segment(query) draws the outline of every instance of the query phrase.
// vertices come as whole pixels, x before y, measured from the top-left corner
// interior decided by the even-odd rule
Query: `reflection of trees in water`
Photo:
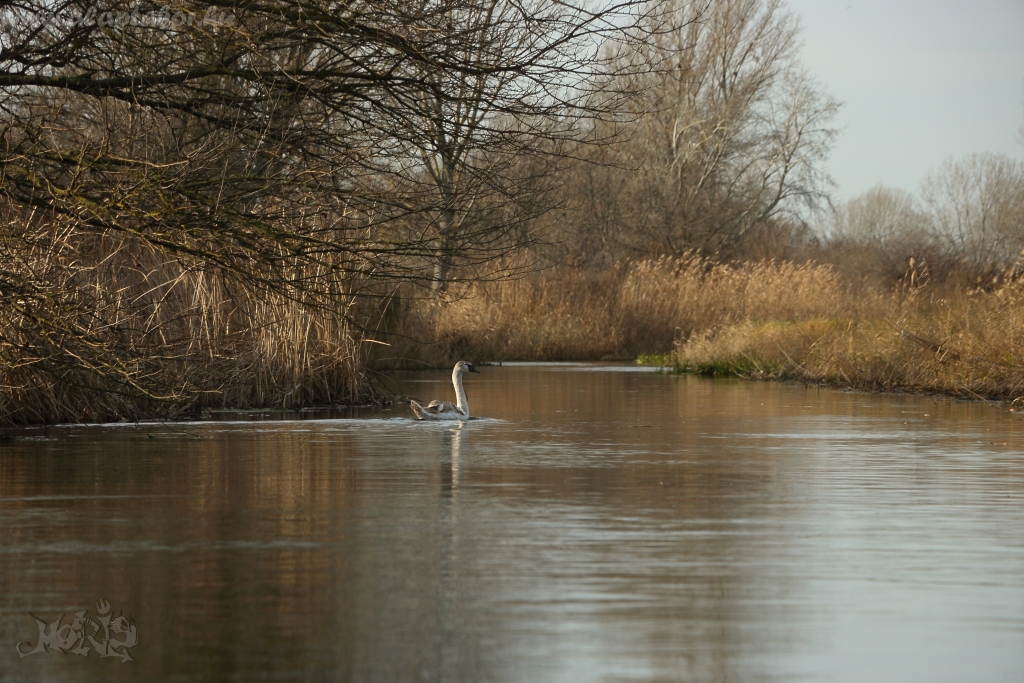
[[[248,424],[226,429],[172,425],[93,430],[79,437],[62,434],[59,447],[40,451],[38,441],[12,443],[4,453],[0,490],[4,499],[20,494],[29,520],[45,508],[49,522],[17,524],[5,528],[5,545],[26,547],[18,568],[4,566],[19,555],[0,554],[0,573],[19,580],[9,585],[26,607],[9,612],[11,633],[24,631],[21,616],[30,610],[49,615],[101,595],[130,611],[138,623],[137,676],[154,680],[199,672],[217,679],[273,668],[313,666],[335,657],[312,634],[336,632],[338,610],[323,606],[340,569],[327,542],[335,532],[331,521],[348,515],[358,477],[356,469],[338,466],[338,457],[350,449],[351,437],[339,433],[329,443]]]

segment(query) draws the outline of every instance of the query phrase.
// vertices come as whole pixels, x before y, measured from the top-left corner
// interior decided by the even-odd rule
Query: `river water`
[[[0,681],[808,681],[863,682],[1024,681],[1024,418],[999,406],[918,396],[884,396],[791,385],[669,376],[634,368],[529,364],[485,368],[465,380],[475,419],[463,425],[416,423],[405,406],[358,411],[330,419],[285,419],[272,413],[183,424],[68,426],[15,430],[0,446]],[[100,598],[135,621],[134,662],[54,652],[19,657],[39,640],[32,614],[46,623],[83,609],[96,616]],[[405,394],[452,400],[447,372],[392,375]]]

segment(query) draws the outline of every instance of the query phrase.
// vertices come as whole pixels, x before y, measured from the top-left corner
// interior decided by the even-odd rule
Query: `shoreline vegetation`
[[[427,359],[445,358],[445,365],[464,355],[478,362],[637,359],[637,363],[663,366],[679,372],[769,380],[795,380],[838,387],[891,392],[925,392],[972,399],[1013,401],[1024,396],[1024,282],[1009,274],[983,284],[949,280],[941,284],[929,284],[927,274],[911,267],[890,291],[857,287],[844,280],[832,265],[767,261],[728,265],[691,256],[678,259],[645,260],[595,275],[563,269],[521,280],[470,285],[452,302],[424,306],[408,319],[417,330],[429,329],[440,342],[425,345],[409,340],[397,345],[413,363],[404,367],[436,365]]]
[[[52,222],[29,223],[9,215],[0,249],[6,281],[22,288],[4,285],[5,306],[0,323],[0,424],[32,424],[188,418],[214,409],[283,409],[387,401],[391,392],[382,374],[394,369],[448,368],[455,362],[637,360],[682,372],[770,380],[787,380],[886,392],[922,392],[989,401],[1024,402],[1024,280],[1020,263],[987,259],[975,264],[931,255],[928,261],[906,257],[901,273],[892,262],[880,273],[881,256],[895,246],[840,238],[803,246],[803,257],[724,261],[691,252],[680,256],[617,261],[608,267],[556,265],[513,278],[452,280],[442,292],[409,281],[390,287],[348,279],[349,291],[311,306],[283,292],[257,288],[188,268],[139,240],[125,237],[96,240],[62,231]],[[324,288],[338,284],[325,275]]]
[[[427,296],[415,289],[388,297],[380,323],[361,345],[335,316],[311,314],[286,302],[232,296],[193,280],[186,300],[162,296],[169,320],[153,326],[166,333],[173,322],[181,344],[179,365],[162,367],[165,382],[200,383],[187,372],[229,386],[229,391],[210,392],[180,412],[169,411],[156,397],[146,399],[88,384],[88,372],[68,366],[62,383],[26,364],[3,367],[5,423],[32,424],[188,418],[210,410],[259,410],[389,401],[387,371],[448,367],[460,358],[483,364],[507,361],[586,361],[621,360],[665,367],[669,372],[802,382],[881,392],[921,392],[975,400],[1019,402],[1024,398],[1024,283],[1013,270],[981,281],[950,277],[935,285],[925,270],[912,267],[891,287],[869,287],[845,277],[831,264],[769,260],[727,264],[693,254],[623,263],[603,270],[560,267],[514,279],[452,285],[443,298]],[[189,353],[201,353],[209,362],[186,364]]]

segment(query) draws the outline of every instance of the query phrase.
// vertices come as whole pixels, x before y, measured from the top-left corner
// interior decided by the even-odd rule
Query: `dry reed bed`
[[[594,360],[604,358],[635,358],[639,353],[671,351],[675,343],[696,333],[747,320],[797,319],[826,316],[849,302],[834,271],[827,266],[771,262],[732,266],[690,256],[684,258],[647,260],[620,266],[599,275],[566,268],[519,280],[474,284],[454,292],[454,301],[422,306],[406,317],[406,330],[429,330],[439,344],[418,350],[414,345],[400,346],[401,352],[422,359],[443,357],[444,365],[462,354],[480,361],[509,360]]]
[[[888,295],[850,290],[830,266],[769,261],[731,266],[691,256],[623,264],[599,274],[565,268],[519,280],[476,284],[452,291],[451,301],[406,300],[390,312],[391,349],[357,342],[361,334],[329,307],[314,310],[278,295],[246,289],[205,272],[187,269],[127,240],[83,246],[56,234],[0,240],[6,283],[28,283],[19,294],[5,284],[0,314],[0,423],[35,423],[183,415],[211,407],[291,407],[365,400],[371,392],[364,373],[369,352],[440,366],[457,360],[592,360],[671,352],[680,369],[765,378],[790,378],[849,386],[932,391],[967,396],[1012,399],[1024,396],[1024,283],[1009,282],[992,291],[914,287]]]
[[[1024,396],[1024,298],[1019,284],[1012,284],[993,292],[931,292],[923,288],[908,296],[893,295],[882,315],[765,324],[748,321],[697,335],[677,347],[676,360],[680,367],[703,373],[721,373],[763,378],[796,379],[860,388],[933,392],[965,397],[1011,400]]]
[[[464,289],[456,301],[425,307],[409,318],[421,329],[430,329],[443,343],[429,347],[422,358],[446,364],[461,356],[477,360],[590,360],[606,358],[636,358],[639,354],[669,352],[680,369],[695,372],[810,381],[850,387],[937,392],[968,397],[1015,399],[1024,395],[1024,283],[1011,282],[991,291],[919,286],[909,274],[906,287],[891,293],[851,290],[830,266],[773,262],[727,265],[691,257],[643,261],[618,267],[598,276],[568,269],[518,281],[478,284]]]
[[[313,309],[269,291],[257,292],[205,270],[190,269],[125,236],[109,235],[77,241],[72,232],[63,233],[52,225],[8,230],[0,243],[5,285],[0,313],[0,423],[45,423],[185,416],[212,407],[293,407],[365,400],[370,392],[363,371],[365,353],[347,321],[329,308]]]

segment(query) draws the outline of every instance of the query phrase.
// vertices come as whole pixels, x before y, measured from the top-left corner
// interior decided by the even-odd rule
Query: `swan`
[[[473,365],[464,361],[459,361],[453,369],[452,378],[456,393],[457,401],[456,406],[449,402],[435,400],[425,407],[414,401],[410,401],[410,405],[418,419],[443,420],[468,420],[470,416],[465,392],[462,382],[462,376],[467,372],[480,373]]]

